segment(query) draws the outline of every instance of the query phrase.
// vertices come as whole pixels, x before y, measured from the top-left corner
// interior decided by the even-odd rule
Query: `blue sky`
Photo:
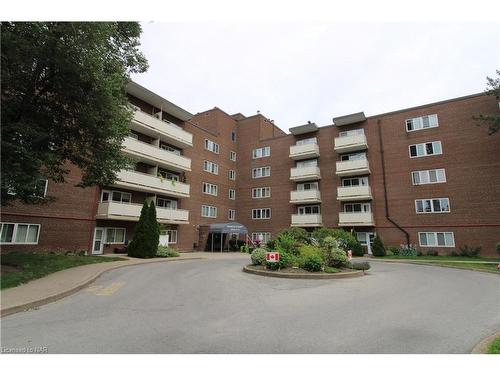
[[[199,23],[143,23],[142,48],[151,66],[147,73],[133,76],[133,79],[193,113],[200,112],[217,106],[229,113],[241,112],[246,115],[254,115],[258,110],[284,129],[311,121],[321,125],[331,124],[331,118],[363,110],[367,116],[484,91],[487,75],[493,76],[500,65],[500,28],[498,23],[323,23],[319,22],[255,23],[245,21],[238,23],[225,22]]]

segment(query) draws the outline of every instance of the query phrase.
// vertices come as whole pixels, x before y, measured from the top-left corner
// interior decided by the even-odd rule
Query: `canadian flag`
[[[280,256],[281,255],[277,252],[267,252],[266,255],[266,260],[269,262],[279,262]]]

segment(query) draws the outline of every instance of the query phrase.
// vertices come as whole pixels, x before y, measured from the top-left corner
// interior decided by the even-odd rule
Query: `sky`
[[[368,116],[466,95],[482,92],[486,89],[486,76],[494,77],[496,69],[500,69],[500,23],[387,23],[257,22],[184,23],[142,22],[141,49],[149,62],[150,68],[145,74],[133,75],[132,79],[194,114],[217,106],[230,114],[240,112],[247,116],[254,115],[259,111],[284,130],[312,121],[322,126],[331,124],[334,117],[362,111]]]

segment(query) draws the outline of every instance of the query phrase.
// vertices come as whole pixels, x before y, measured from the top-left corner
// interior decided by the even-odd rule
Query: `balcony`
[[[370,200],[372,199],[371,190],[370,186],[353,186],[349,187],[337,187],[337,200],[342,201],[355,201]]]
[[[295,181],[299,181],[318,180],[321,178],[320,171],[319,167],[300,167],[298,168],[291,168],[290,180]]]
[[[309,143],[311,144],[294,145],[290,146],[289,157],[293,159],[293,160],[297,160],[313,158],[319,157],[320,153],[319,152],[319,146],[315,143]]]
[[[185,171],[191,171],[191,159],[187,158],[165,150],[153,145],[139,141],[131,137],[126,137],[123,143],[123,151],[127,154],[140,161],[147,163],[153,163],[165,168],[180,172]]]
[[[319,190],[303,190],[299,191],[291,191],[290,194],[290,203],[294,204],[311,203],[316,203],[321,202],[321,195]]]
[[[99,219],[133,221],[138,221],[140,216],[141,210],[143,206],[142,204],[133,204],[114,202],[103,202],[98,204],[98,209],[96,218]],[[157,215],[157,220],[159,223],[174,224],[189,224],[189,211],[176,209],[171,209],[156,207]]]
[[[130,125],[130,128],[137,131],[148,135],[154,138],[158,138],[179,148],[192,147],[192,134],[185,131],[180,127],[172,123],[161,120],[144,112],[139,111],[135,111],[133,119]]]
[[[321,214],[305,214],[303,215],[293,214],[291,218],[291,226],[300,227],[315,227],[322,226],[322,218]]]
[[[373,216],[372,212],[339,212],[339,226],[374,226]]]
[[[367,159],[357,159],[359,160],[341,161],[336,162],[336,174],[339,176],[350,176],[365,175],[370,173],[369,164]]]
[[[120,170],[117,175],[117,179],[113,186],[134,190],[177,197],[182,198],[187,198],[190,194],[190,185],[183,183],[164,179],[148,174],[135,171],[125,170]]]
[[[334,150],[339,153],[351,152],[364,150],[368,148],[365,134],[354,135],[341,137],[336,137],[334,141]]]

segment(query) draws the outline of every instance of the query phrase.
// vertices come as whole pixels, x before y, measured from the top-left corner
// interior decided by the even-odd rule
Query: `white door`
[[[362,244],[361,245],[367,248],[367,252],[370,256],[372,254],[372,250],[371,249],[373,241],[374,235],[375,237],[374,233],[370,232],[358,232],[356,233],[358,241]]]
[[[104,239],[104,228],[100,228],[96,227],[95,229],[93,246],[92,253],[93,254],[101,254],[103,253]]]

